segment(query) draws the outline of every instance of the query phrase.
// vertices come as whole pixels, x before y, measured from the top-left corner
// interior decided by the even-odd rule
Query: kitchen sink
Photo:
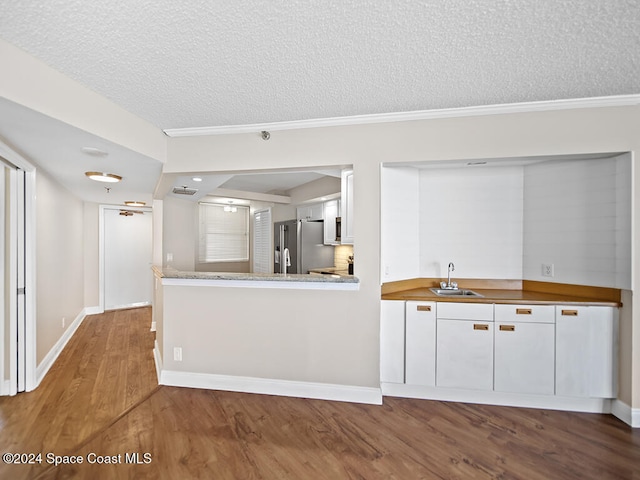
[[[484,297],[480,294],[471,290],[465,289],[449,289],[433,288],[429,288],[432,292],[439,296],[454,297],[461,296]]]

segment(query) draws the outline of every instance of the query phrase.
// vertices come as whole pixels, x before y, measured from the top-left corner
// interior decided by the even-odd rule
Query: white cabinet
[[[297,220],[318,221],[323,220],[323,203],[317,203],[319,204],[303,205],[297,207]]]
[[[493,390],[493,304],[452,303],[437,303],[437,351],[436,386],[443,387],[488,390]]]
[[[502,392],[553,395],[555,388],[554,360],[555,352],[555,307],[548,305],[495,305],[494,362],[494,390]]]
[[[341,177],[341,226],[342,224],[341,241],[342,244],[354,244],[353,219],[353,170],[343,170]]]
[[[324,233],[324,244],[329,245],[338,245],[342,242],[336,239],[337,234],[336,227],[336,218],[340,216],[340,199],[325,201],[323,205]]]
[[[429,302],[406,301],[406,328],[405,383],[412,385],[435,386],[436,366],[436,302]]]
[[[404,383],[405,339],[405,301],[381,300],[380,334],[380,382],[397,383]]]
[[[615,364],[617,352],[617,332],[618,324],[617,309],[610,307],[586,306],[556,306],[556,395],[583,397],[616,398],[616,371]]]

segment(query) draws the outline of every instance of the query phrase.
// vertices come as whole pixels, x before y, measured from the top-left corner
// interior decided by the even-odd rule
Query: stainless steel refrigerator
[[[309,269],[330,267],[334,267],[334,246],[323,245],[324,235],[324,221],[289,220],[274,223],[274,243],[275,247],[274,262],[274,273],[285,273],[285,265],[287,273],[309,273]],[[290,266],[287,266],[287,253],[290,260]]]

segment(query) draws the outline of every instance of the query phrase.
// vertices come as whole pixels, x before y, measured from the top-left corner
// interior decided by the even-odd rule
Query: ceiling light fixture
[[[203,179],[200,177],[193,177],[192,180],[196,182],[201,182]]]
[[[128,206],[142,207],[146,205],[146,202],[138,201],[125,201],[124,204]]]
[[[89,178],[93,180],[102,182],[115,183],[121,181],[122,177],[118,175],[109,173],[99,172],[95,172],[91,171],[89,172],[85,172],[85,175]]]

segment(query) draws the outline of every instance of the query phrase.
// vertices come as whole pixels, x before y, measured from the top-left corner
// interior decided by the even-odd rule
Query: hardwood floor
[[[84,460],[82,465],[37,466],[0,465],[0,478],[121,478],[309,479],[398,479],[469,478],[570,479],[640,479],[640,433],[611,416],[391,398],[380,406],[169,387],[156,387],[148,308],[88,317],[36,392],[0,399],[0,444],[2,452],[53,452],[58,455],[77,455]],[[91,460],[116,460],[117,464],[87,463]]]

